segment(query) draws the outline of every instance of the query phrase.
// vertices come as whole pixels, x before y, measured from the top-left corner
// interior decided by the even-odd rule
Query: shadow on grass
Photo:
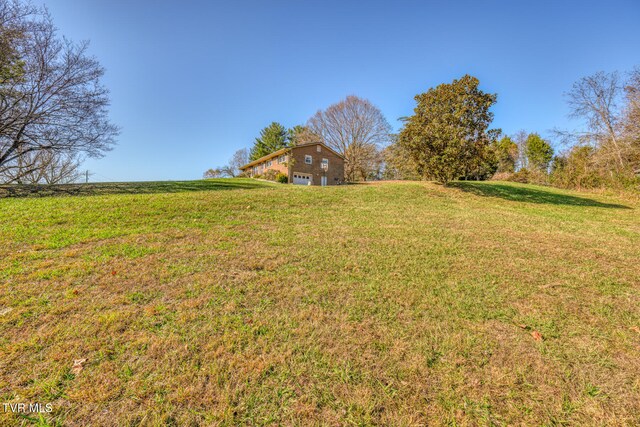
[[[214,179],[212,180],[176,181],[138,182],[124,182],[77,184],[49,185],[0,185],[0,198],[15,197],[35,197],[77,195],[83,196],[88,195],[119,194],[144,194],[169,193],[247,189],[264,188],[269,186],[269,184],[247,179]]]
[[[603,203],[592,199],[547,191],[541,189],[512,185],[493,183],[467,182],[460,181],[458,182],[450,183],[450,186],[480,196],[501,198],[505,200],[542,204],[566,205],[621,209],[631,209],[630,207],[618,204]]]

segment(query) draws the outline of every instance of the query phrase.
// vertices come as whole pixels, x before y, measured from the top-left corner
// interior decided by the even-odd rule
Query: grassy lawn
[[[0,199],[0,402],[52,403],[53,413],[20,417],[0,412],[0,424],[83,425],[460,425],[640,425],[640,200],[507,183],[458,183],[448,189],[431,183],[391,183],[320,188],[277,185],[248,180],[214,180],[178,183],[120,184],[114,188],[77,190],[92,196]],[[75,359],[87,359],[81,369],[71,369]]]

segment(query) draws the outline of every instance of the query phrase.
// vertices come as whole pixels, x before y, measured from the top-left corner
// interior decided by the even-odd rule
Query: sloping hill
[[[190,191],[140,191],[92,196],[2,199],[0,207],[0,401],[52,403],[53,412],[42,415],[52,425],[253,425],[274,424],[297,425],[631,425],[640,423],[640,202],[612,197],[507,183],[457,183],[451,189],[428,183],[393,183],[320,188],[286,186],[247,181],[217,180]],[[10,425],[20,420],[1,413],[0,420]],[[80,368],[72,369],[74,359],[87,359]]]

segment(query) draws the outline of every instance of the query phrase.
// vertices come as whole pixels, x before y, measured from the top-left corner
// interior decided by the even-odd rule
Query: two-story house
[[[336,185],[344,183],[344,156],[322,143],[309,143],[279,150],[260,158],[245,165],[240,168],[245,174],[251,177],[260,176],[271,170],[287,175],[289,183],[304,185]]]

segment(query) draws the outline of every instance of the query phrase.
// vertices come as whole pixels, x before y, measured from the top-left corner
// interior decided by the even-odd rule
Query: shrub
[[[549,177],[545,172],[535,169],[530,169],[524,168],[514,173],[503,172],[505,173],[498,173],[493,175],[492,180],[501,180],[522,183],[529,183],[534,184],[547,185],[549,181]]]
[[[264,173],[263,178],[264,179],[272,181],[276,181],[276,178],[279,173],[278,171],[271,169],[269,169]]]
[[[491,180],[498,181],[511,181],[511,178],[514,173],[512,172],[497,172],[492,176]]]
[[[288,177],[287,175],[282,173],[278,173],[275,178],[275,181],[279,183],[285,184],[288,183]]]
[[[602,163],[601,153],[592,147],[588,146],[575,146],[567,152],[554,158],[552,165],[551,180],[553,185],[566,188],[574,188],[581,189],[598,188],[637,189],[640,184],[640,180],[629,167],[617,170],[613,170],[607,165]]]
[[[522,169],[517,172],[509,174],[505,177],[503,179],[514,182],[525,183],[529,183],[530,181],[530,171],[527,169]]]

